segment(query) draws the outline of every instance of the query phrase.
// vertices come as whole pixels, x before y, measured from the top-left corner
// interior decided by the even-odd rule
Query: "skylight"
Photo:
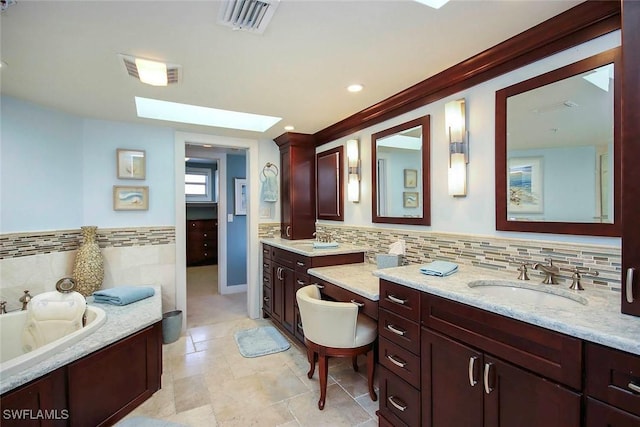
[[[450,0],[413,0],[415,1],[433,8],[438,9],[448,2]]]
[[[199,125],[263,132],[267,130],[283,118],[255,114],[231,111],[193,105],[171,102],[140,97],[135,97],[136,108],[138,117]]]

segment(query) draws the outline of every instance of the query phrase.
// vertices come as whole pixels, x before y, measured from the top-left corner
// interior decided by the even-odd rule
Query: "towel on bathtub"
[[[94,301],[100,303],[106,303],[116,305],[125,305],[153,296],[155,292],[152,287],[144,286],[120,286],[112,288],[97,291],[93,293]]]
[[[458,265],[451,262],[437,260],[425,265],[420,268],[420,272],[427,275],[442,277],[450,275],[456,272],[458,268]]]

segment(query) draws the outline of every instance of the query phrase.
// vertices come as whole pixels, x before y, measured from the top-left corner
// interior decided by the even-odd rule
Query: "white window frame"
[[[212,182],[211,169],[207,168],[189,167],[185,167],[185,200],[188,202],[212,202]],[[206,177],[205,184],[206,194],[202,195],[187,194],[186,189],[186,185],[190,184],[187,179],[187,174],[196,175],[201,175]]]

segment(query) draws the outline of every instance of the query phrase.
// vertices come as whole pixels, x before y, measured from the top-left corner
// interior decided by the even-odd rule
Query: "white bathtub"
[[[87,306],[87,321],[86,326],[64,337],[25,354],[22,348],[22,335],[27,317],[27,311],[18,311],[0,315],[0,377],[5,378],[31,367],[63,349],[81,340],[95,331],[106,321],[106,314],[103,309],[93,306]]]

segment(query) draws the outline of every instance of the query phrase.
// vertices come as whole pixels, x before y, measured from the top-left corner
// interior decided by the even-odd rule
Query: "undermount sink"
[[[477,290],[484,295],[491,296],[538,305],[557,308],[574,308],[580,305],[588,305],[587,299],[571,291],[560,288],[556,285],[549,285],[496,280],[477,280],[467,283],[469,287]]]

